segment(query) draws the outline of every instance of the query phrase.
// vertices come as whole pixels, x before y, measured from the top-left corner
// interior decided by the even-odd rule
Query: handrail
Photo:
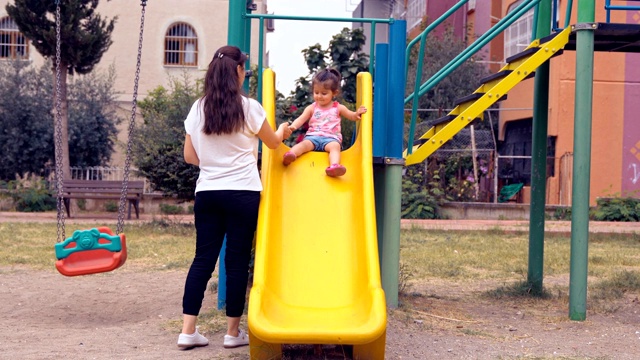
[[[557,26],[559,23],[558,15],[559,17],[559,0],[553,0],[552,9],[552,31],[556,32],[564,29],[570,25],[572,12],[573,0],[567,0],[567,6],[565,14],[565,18],[564,27]]]
[[[611,10],[640,10],[640,6],[626,5],[611,5],[611,0],[606,0],[605,4],[606,16],[606,22],[610,24],[610,14]],[[639,1],[637,0],[630,0],[633,1]]]
[[[406,78],[408,77],[409,64],[411,48],[420,40],[420,43],[418,57],[418,62],[416,66],[416,78],[414,86],[414,93],[418,92],[420,84],[422,80],[422,73],[423,61],[426,43],[426,39],[429,33],[470,0],[461,0],[455,5],[424,29],[423,32],[410,41],[406,49],[406,60],[405,64]],[[411,119],[415,119],[417,116],[418,103],[419,97],[414,97],[412,107],[412,115]],[[409,138],[413,139],[415,129],[412,125],[409,132]]]
[[[526,0],[513,11],[509,13],[495,25],[477,39],[473,43],[430,78],[430,79],[420,86],[417,96],[420,97],[432,89],[447,76],[473,55],[484,47],[489,42],[527,12],[539,3],[541,0]],[[407,154],[411,154],[413,149],[413,138],[410,136],[407,150]],[[416,118],[411,119],[410,133],[415,132]],[[405,104],[412,100],[416,95],[415,91],[404,100]]]
[[[570,25],[572,10],[573,0],[568,0],[566,13],[565,14],[565,21],[564,28],[568,27]],[[557,1],[559,0],[554,0]]]

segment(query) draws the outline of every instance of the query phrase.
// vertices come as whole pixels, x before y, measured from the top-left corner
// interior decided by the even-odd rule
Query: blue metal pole
[[[375,88],[374,92],[373,113],[373,156],[380,158],[384,157],[386,152],[386,126],[388,106],[387,108],[388,70],[389,44],[376,44],[375,51],[375,67],[376,69],[374,79]]]

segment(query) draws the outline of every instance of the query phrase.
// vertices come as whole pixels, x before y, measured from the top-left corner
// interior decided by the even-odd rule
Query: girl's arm
[[[349,120],[354,121],[360,120],[362,114],[366,113],[367,112],[367,108],[365,106],[361,106],[354,112],[350,110],[345,106],[341,104],[339,106],[339,111],[341,116]]]
[[[183,154],[184,152],[184,158],[187,163],[194,165],[199,166],[199,159],[191,140],[191,136],[187,134],[185,138],[184,149]]]
[[[308,121],[311,117],[313,113],[313,105],[308,105],[305,109],[302,114],[289,125],[289,130],[294,131],[298,129]]]

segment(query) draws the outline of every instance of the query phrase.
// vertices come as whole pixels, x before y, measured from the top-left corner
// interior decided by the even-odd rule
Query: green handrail
[[[406,57],[405,68],[408,76],[410,53],[413,46],[420,40],[420,43],[418,57],[418,62],[416,66],[416,78],[414,86],[414,93],[418,92],[422,78],[422,73],[423,61],[426,43],[426,39],[430,32],[438,26],[462,6],[466,4],[470,0],[461,0],[455,5],[437,19],[423,30],[424,31],[408,43],[406,50]],[[414,96],[412,107],[412,113],[411,118],[412,120],[417,118],[417,111],[419,103],[419,98]],[[409,133],[409,139],[413,139],[415,127],[411,125]]]
[[[572,8],[573,0],[568,0],[566,13],[565,16],[565,24],[564,26],[565,28],[569,26],[571,20]]]
[[[432,89],[447,76],[449,75],[473,55],[481,49],[494,38],[527,12],[539,3],[541,0],[530,0],[522,3],[513,11],[509,13],[488,31],[477,39],[473,43],[430,78],[428,81],[421,85],[417,96],[420,97]],[[413,142],[413,137],[408,138],[408,154],[412,154]],[[415,132],[416,118],[411,119],[410,133]],[[412,100],[416,94],[415,90],[414,93],[410,94],[405,100],[405,104]]]

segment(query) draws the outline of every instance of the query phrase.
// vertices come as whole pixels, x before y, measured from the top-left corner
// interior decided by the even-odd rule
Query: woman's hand
[[[278,130],[276,131],[280,133],[282,137],[282,141],[283,141],[289,137],[292,133],[292,131],[290,128],[289,124],[285,122],[285,123],[280,124]]]

